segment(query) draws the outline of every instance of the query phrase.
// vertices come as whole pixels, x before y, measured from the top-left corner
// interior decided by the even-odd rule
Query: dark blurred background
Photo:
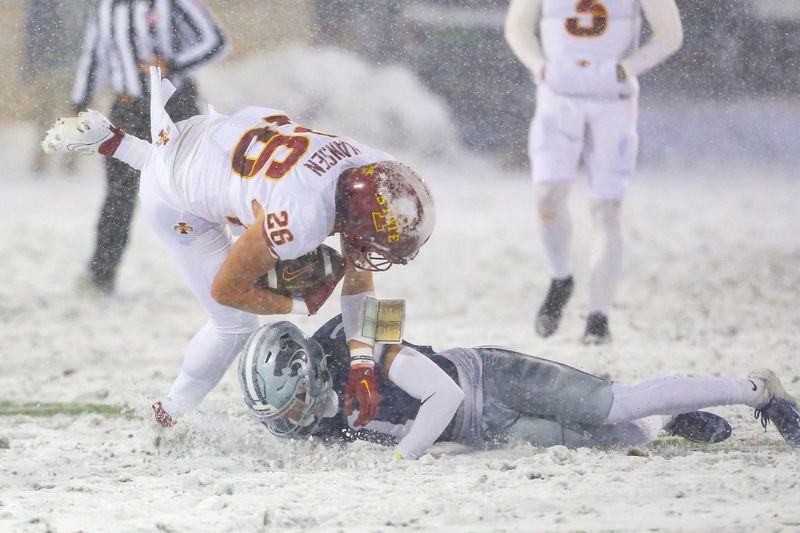
[[[800,109],[800,0],[677,0],[685,32],[684,47],[668,61],[642,77],[642,157],[657,161],[676,156],[695,158],[712,149],[708,136],[733,136],[757,157],[795,157],[800,144],[795,128]],[[528,124],[533,111],[533,85],[528,71],[511,55],[501,32],[508,0],[327,0],[319,3],[320,39],[352,48],[376,62],[400,61],[409,64],[432,90],[446,97],[456,115],[464,142],[473,149],[500,154],[512,166],[523,162]]]
[[[403,63],[413,70],[430,90],[442,96],[450,104],[465,146],[495,156],[509,166],[524,166],[527,129],[533,110],[533,86],[529,74],[512,55],[501,33],[508,0],[206,0],[207,4],[222,22],[233,44],[229,62],[257,51],[272,51],[289,42],[342,46],[377,64]],[[800,153],[800,99],[800,0],[678,0],[685,31],[684,47],[671,59],[642,77],[641,117],[642,159],[647,162],[682,161],[710,155],[796,161]],[[4,63],[0,78],[0,97],[4,102],[0,119],[25,120],[52,113],[36,103],[46,98],[54,109],[64,108],[83,35],[83,21],[93,0],[5,0],[0,7],[0,28],[4,35],[0,48]]]

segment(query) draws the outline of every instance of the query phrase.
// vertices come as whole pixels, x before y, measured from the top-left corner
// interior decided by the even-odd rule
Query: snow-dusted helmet
[[[375,271],[386,270],[393,264],[406,264],[414,258],[422,246],[431,236],[435,223],[435,208],[430,190],[425,182],[410,167],[395,161],[385,161],[347,170],[341,176],[337,184],[336,201],[337,227],[341,234],[346,254],[362,269]]]
[[[332,385],[322,349],[316,341],[305,336],[299,328],[288,322],[282,321],[264,325],[250,336],[240,356],[238,371],[239,380],[245,401],[253,414],[264,423],[273,434],[283,437],[300,436],[310,434],[319,422]]]

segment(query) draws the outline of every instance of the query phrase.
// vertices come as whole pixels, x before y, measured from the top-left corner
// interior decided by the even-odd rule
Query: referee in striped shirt
[[[110,117],[113,124],[140,138],[150,138],[148,67],[156,64],[178,89],[165,108],[176,122],[198,114],[196,86],[191,76],[195,69],[221,56],[226,47],[226,40],[221,30],[204,6],[195,0],[99,0],[96,8],[89,16],[83,48],[71,97],[76,112],[86,109],[97,87],[109,77],[115,96]],[[113,292],[116,272],[126,244],[138,192],[139,172],[114,158],[106,158],[107,193],[98,221],[95,250],[89,266],[88,276],[79,280],[79,289],[106,294]]]

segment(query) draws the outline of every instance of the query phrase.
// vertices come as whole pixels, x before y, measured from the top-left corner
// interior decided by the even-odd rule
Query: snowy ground
[[[246,418],[233,371],[207,399],[202,414],[167,432],[158,432],[149,418],[149,404],[167,390],[178,368],[185,342],[205,320],[148,228],[138,219],[120,277],[118,297],[99,299],[77,297],[73,287],[89,253],[104,180],[97,161],[83,161],[79,177],[48,176],[37,179],[25,173],[25,145],[11,141],[27,132],[6,133],[5,173],[0,182],[0,244],[2,248],[0,304],[0,401],[105,403],[130,406],[129,416],[0,416],[0,441],[7,439],[8,449],[0,449],[0,531],[375,531],[394,530],[485,531],[616,530],[797,531],[800,527],[800,454],[784,444],[774,428],[765,433],[747,408],[719,409],[734,425],[734,435],[723,446],[685,447],[670,440],[655,448],[607,451],[538,449],[522,444],[496,451],[468,453],[458,447],[438,447],[418,462],[389,463],[387,450],[361,443],[343,451],[277,441]],[[408,299],[407,338],[441,347],[497,342],[627,382],[670,373],[740,375],[757,366],[776,368],[789,388],[800,395],[800,231],[800,181],[788,172],[739,169],[729,173],[717,167],[666,171],[644,170],[633,186],[626,211],[627,259],[612,324],[615,341],[610,347],[588,348],[579,343],[585,311],[588,228],[583,187],[575,194],[577,292],[558,336],[545,342],[533,334],[531,320],[548,280],[536,239],[529,180],[476,161],[440,164],[411,161],[430,181],[439,207],[439,223],[433,238],[413,264],[377,277],[379,294]],[[315,317],[298,321],[310,331],[336,312],[336,297]]]

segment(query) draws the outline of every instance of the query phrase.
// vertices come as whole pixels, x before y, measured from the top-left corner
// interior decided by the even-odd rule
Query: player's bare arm
[[[641,6],[644,16],[652,30],[652,34],[649,40],[645,44],[622,61],[621,66],[627,73],[637,76],[661,63],[680,49],[683,42],[683,29],[678,8],[674,0],[641,0]]]
[[[505,37],[511,49],[517,57],[534,75],[537,79],[543,79],[545,75],[545,60],[542,48],[536,36],[540,16],[542,0],[512,0],[509,6],[504,26]]]
[[[258,278],[273,267],[277,261],[270,252],[268,239],[263,230],[265,214],[261,206],[254,202],[253,209],[256,219],[242,234],[232,248],[213,281],[211,289],[212,298],[220,304],[257,314],[285,314],[291,312],[293,301],[289,298],[256,286],[255,283]]]

